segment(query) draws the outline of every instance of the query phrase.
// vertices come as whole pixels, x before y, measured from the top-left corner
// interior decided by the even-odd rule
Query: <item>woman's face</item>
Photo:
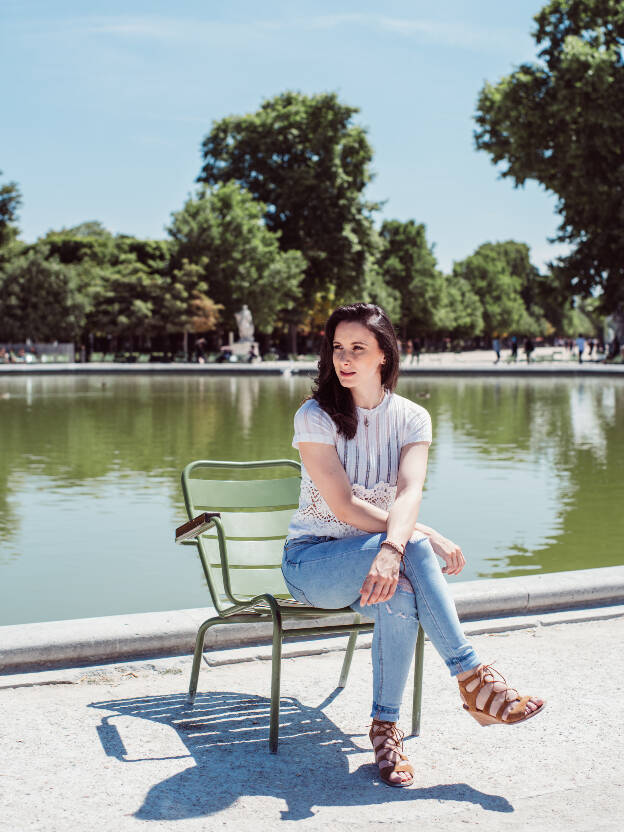
[[[381,366],[385,360],[384,353],[380,348],[375,335],[361,323],[342,321],[336,328],[333,341],[333,363],[336,374],[341,384],[349,388],[360,387],[364,389],[370,389],[381,383]]]

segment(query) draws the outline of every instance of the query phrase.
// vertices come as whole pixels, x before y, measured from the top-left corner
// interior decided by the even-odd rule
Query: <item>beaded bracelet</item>
[[[387,539],[380,545],[384,546],[385,545],[391,548],[400,555],[402,561],[405,553],[405,546],[396,543]]]

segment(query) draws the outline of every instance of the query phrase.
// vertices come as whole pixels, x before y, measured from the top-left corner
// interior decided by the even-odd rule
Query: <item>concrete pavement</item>
[[[184,699],[191,665],[188,657],[0,677],[1,753],[0,761],[1,830],[116,830],[158,829],[193,830],[371,830],[404,823],[408,829],[454,831],[467,829],[565,831],[622,830],[619,792],[624,783],[619,705],[622,699],[621,648],[624,631],[624,605],[606,610],[577,611],[577,623],[564,622],[565,612],[514,618],[516,629],[485,633],[492,621],[466,625],[484,662],[493,662],[521,692],[538,694],[548,701],[545,713],[523,725],[483,729],[462,711],[456,687],[430,643],[426,644],[422,737],[406,739],[405,747],[417,772],[411,789],[390,789],[379,782],[367,736],[371,688],[370,650],[357,649],[346,689],[336,690],[345,639],[325,639],[328,652],[283,660],[280,747],[276,756],[267,752],[270,663],[248,648],[211,654],[213,667],[202,667],[197,705],[190,711]],[[409,723],[407,689],[402,723]]]

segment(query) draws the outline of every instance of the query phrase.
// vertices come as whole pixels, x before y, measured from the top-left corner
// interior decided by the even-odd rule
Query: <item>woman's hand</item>
[[[462,570],[466,563],[464,556],[460,547],[434,530],[428,538],[435,554],[444,560],[446,565],[442,568],[442,572],[451,575],[459,574]]]
[[[400,555],[392,549],[382,545],[372,564],[360,590],[361,595],[360,602],[362,606],[389,601],[394,594],[398,581],[399,575]]]

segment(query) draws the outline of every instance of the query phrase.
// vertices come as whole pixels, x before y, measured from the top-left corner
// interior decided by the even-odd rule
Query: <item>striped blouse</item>
[[[335,423],[314,399],[307,400],[296,413],[294,419],[295,432],[292,444],[297,449],[300,442],[313,442],[334,445],[352,486],[354,495],[386,509],[390,507],[395,497],[401,448],[408,443],[432,441],[431,417],[425,408],[395,393],[386,392],[383,401],[373,409],[356,408],[358,421],[355,437],[350,440],[339,434]],[[305,535],[344,537],[361,534],[361,530],[337,520],[318,491],[302,463],[302,478],[299,506],[292,518],[288,532],[289,538]]]

